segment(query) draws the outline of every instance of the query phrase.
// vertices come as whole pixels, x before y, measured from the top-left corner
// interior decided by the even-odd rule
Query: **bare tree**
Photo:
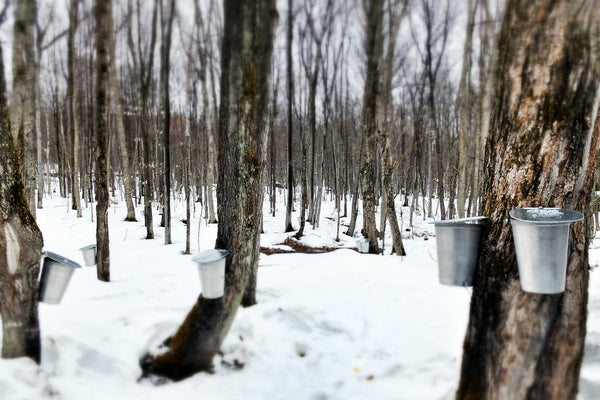
[[[109,192],[108,187],[108,146],[109,138],[108,114],[109,102],[108,89],[110,62],[110,43],[112,39],[112,29],[113,25],[112,14],[112,0],[96,0],[94,7],[96,38],[95,45],[96,59],[95,63],[96,71],[95,121],[96,153],[95,186],[97,204],[96,211],[97,269],[98,280],[110,282],[110,263],[108,217]]]
[[[217,187],[219,222],[216,246],[230,251],[227,261],[225,297],[215,299],[205,299],[202,295],[173,337],[166,342],[169,347],[168,351],[156,356],[146,355],[141,362],[145,372],[169,376],[175,379],[182,379],[197,371],[210,369],[213,359],[229,329],[243,296],[248,294],[249,277],[258,265],[260,223],[262,215],[262,187],[261,176],[263,159],[262,144],[269,98],[269,80],[274,29],[277,16],[274,0],[249,1],[225,0],[225,22],[221,63],[221,97],[219,139],[219,179]]]
[[[34,33],[37,16],[36,0],[17,0],[15,9],[14,36],[12,52],[13,92],[10,110],[12,125],[12,133],[21,161],[22,175],[25,186],[25,194],[34,219],[36,214],[36,199],[35,192],[37,184],[37,165],[35,103],[36,62],[34,47]]]
[[[467,192],[468,181],[467,177],[468,143],[468,133],[471,120],[471,92],[472,42],[474,26],[474,19],[476,11],[476,5],[475,0],[469,0],[467,5],[468,9],[467,24],[465,43],[463,51],[463,63],[459,88],[460,92],[460,116],[459,139],[458,153],[459,153],[458,175],[457,190],[457,209],[459,218],[465,217],[465,207]]]
[[[365,88],[363,98],[363,106],[362,117],[364,148],[362,154],[362,162],[360,174],[360,182],[363,199],[363,234],[369,238],[369,253],[380,253],[380,248],[378,242],[379,235],[377,231],[375,217],[375,195],[374,182],[376,182],[376,147],[379,134],[378,118],[377,117],[378,95],[380,91],[380,82],[379,78],[383,51],[383,0],[369,0],[364,3],[366,18],[366,32],[365,49],[367,57]]]
[[[600,100],[600,69],[598,48],[600,9],[595,1],[583,1],[576,7],[569,1],[538,0],[525,3],[510,0],[506,2],[498,50],[498,66],[493,73],[495,91],[486,154],[482,214],[490,217],[490,225],[484,235],[475,279],[469,320],[465,341],[460,384],[456,395],[457,399],[575,399],[577,392],[585,338],[589,279],[588,245],[585,222],[576,223],[570,229],[566,289],[561,295],[534,294],[521,291],[509,218],[510,208],[527,206],[544,206],[574,209],[585,212],[588,206],[600,136],[600,124],[597,119]]]
[[[397,218],[395,204],[395,197],[393,181],[393,173],[400,163],[392,157],[393,126],[395,126],[392,93],[392,81],[394,73],[395,48],[401,23],[408,9],[408,0],[387,0],[385,10],[388,22],[387,48],[382,60],[380,105],[378,118],[381,125],[381,135],[379,139],[381,148],[382,202],[382,217],[390,222],[390,228],[393,240],[393,252],[399,255],[406,255]],[[385,224],[381,224],[381,235],[385,236]]]
[[[141,37],[141,13],[139,0],[137,6],[138,38],[134,41],[133,32],[133,26],[132,18],[134,13],[132,0],[128,0],[128,19],[127,23],[128,27],[128,38],[127,36],[129,50],[133,64],[134,75],[139,79],[139,104],[141,109],[140,122],[140,135],[142,143],[142,155],[143,161],[142,172],[142,176],[144,200],[144,217],[146,229],[146,239],[154,239],[154,233],[152,211],[153,190],[151,168],[151,141],[149,117],[148,111],[154,63],[154,52],[156,43],[157,29],[157,18],[158,4],[155,2],[151,23],[151,28],[150,43],[145,47]]]
[[[76,71],[75,36],[77,30],[78,20],[78,8],[79,0],[70,0],[69,13],[69,20],[67,60],[67,90],[68,112],[68,124],[69,136],[72,147],[71,161],[72,203],[72,209],[76,210],[78,219],[82,217],[80,189],[79,184],[79,175],[80,171],[79,162],[79,143],[80,135],[79,131],[78,94],[75,81]]]
[[[213,70],[210,64],[210,59],[212,56],[212,50],[210,35],[212,16],[215,1],[211,0],[208,13],[208,23],[204,24],[204,19],[198,1],[199,0],[195,0],[195,14],[196,24],[201,34],[198,35],[197,46],[199,54],[200,66],[200,70],[198,74],[202,88],[203,110],[202,129],[206,136],[208,149],[207,150],[206,179],[208,216],[208,223],[217,223],[213,198],[213,191],[215,171],[217,147],[215,143],[212,114],[209,102],[208,79],[207,75],[209,70],[212,78]],[[216,101],[214,92],[212,98]]]
[[[287,106],[287,200],[285,226],[285,232],[289,232],[293,231],[292,217],[294,193],[293,164],[293,109],[294,87],[293,67],[292,56],[293,34],[294,17],[293,6],[293,0],[288,0],[288,9],[286,37],[286,90],[288,103]]]
[[[161,98],[160,103],[160,109],[163,137],[164,165],[163,212],[165,232],[164,244],[172,244],[171,233],[171,175],[170,146],[170,127],[171,117],[169,87],[170,63],[170,55],[172,31],[173,20],[175,13],[175,0],[170,0],[168,8],[168,12],[164,10],[162,0],[160,1],[161,13],[161,24],[162,28],[161,47],[160,86],[161,87],[160,94]]]
[[[111,102],[115,113],[116,131],[116,137],[118,145],[121,162],[123,181],[124,195],[127,211],[125,221],[136,222],[135,208],[133,200],[135,184],[135,177],[133,169],[130,162],[130,152],[128,142],[128,134],[130,131],[125,128],[122,93],[118,76],[115,40],[113,39],[110,44],[110,71],[109,71]]]

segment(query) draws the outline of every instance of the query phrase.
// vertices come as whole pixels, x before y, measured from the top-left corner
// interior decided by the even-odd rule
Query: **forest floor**
[[[140,379],[139,358],[174,332],[201,292],[197,269],[190,255],[182,255],[185,245],[184,203],[174,202],[172,245],[164,246],[163,229],[155,222],[155,240],[147,240],[139,206],[137,210],[139,222],[124,222],[124,203],[116,200],[109,210],[111,283],[98,282],[94,266],[76,270],[61,305],[39,304],[43,362],[38,366],[28,359],[0,360],[0,399],[178,399],[314,400],[337,399],[452,399],[458,382],[463,340],[468,318],[471,289],[438,284],[434,229],[419,215],[414,215],[415,229],[404,242],[408,256],[390,255],[391,235],[387,234],[385,255],[357,254],[354,238],[343,235],[336,241],[336,216],[331,202],[324,202],[320,228],[314,229],[308,224],[300,246],[289,242],[290,234],[283,233],[285,206],[279,202],[275,218],[270,215],[266,204],[258,276],[257,305],[240,310],[214,364],[214,374],[201,373],[178,383],[157,379]],[[84,217],[79,219],[68,208],[69,200],[57,197],[44,199],[44,209],[38,210],[38,221],[44,235],[44,248],[83,264],[79,248],[95,242],[95,223],[91,221],[93,206],[84,209]],[[595,268],[591,275],[586,355],[581,375],[580,400],[600,398],[600,268]],[[192,219],[192,253],[214,247],[217,225],[206,225],[197,208]],[[590,265],[600,264],[600,237],[591,244]],[[327,252],[312,255],[301,251],[303,246],[327,248]],[[405,228],[409,208],[403,208]],[[297,228],[297,212],[293,219]]]

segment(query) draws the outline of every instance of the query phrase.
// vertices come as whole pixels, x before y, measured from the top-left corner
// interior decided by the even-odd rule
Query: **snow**
[[[156,240],[146,240],[143,222],[123,222],[125,204],[120,200],[109,209],[111,283],[97,281],[95,267],[76,269],[61,305],[39,304],[43,362],[38,366],[30,359],[0,360],[0,399],[198,399],[444,399],[453,399],[459,376],[463,339],[468,318],[471,289],[438,285],[435,239],[426,240],[434,230],[422,217],[414,216],[420,236],[405,239],[406,257],[390,255],[391,236],[386,237],[386,255],[380,256],[356,253],[355,239],[342,235],[340,244],[336,242],[335,214],[329,201],[324,203],[320,228],[314,230],[307,223],[305,242],[315,246],[341,247],[333,253],[260,255],[257,305],[239,310],[219,355],[214,358],[214,374],[201,373],[177,383],[159,379],[140,379],[139,358],[149,349],[154,349],[177,328],[201,292],[197,269],[190,256],[181,254],[185,243],[184,209],[181,202],[174,202],[172,245],[163,245],[163,229],[155,225]],[[44,209],[38,210],[38,221],[44,235],[44,248],[83,264],[79,248],[95,242],[95,223],[91,221],[93,204],[84,210],[84,218],[77,219],[66,198],[45,199]],[[581,376],[581,400],[600,397],[600,271],[591,273],[588,332],[584,364]],[[264,233],[261,238],[261,246],[278,247],[290,235],[282,233],[285,207],[279,202],[275,219],[265,210]],[[214,247],[216,225],[206,225],[197,208],[192,225],[192,253]],[[600,262],[600,249],[590,249],[591,265]]]

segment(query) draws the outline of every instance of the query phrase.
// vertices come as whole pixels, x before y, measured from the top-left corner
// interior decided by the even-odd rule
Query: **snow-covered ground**
[[[124,223],[124,203],[110,205],[111,283],[98,282],[93,266],[76,270],[61,305],[39,304],[43,360],[40,366],[27,359],[0,360],[0,399],[196,399],[200,398],[219,399],[452,399],[458,381],[463,339],[467,322],[471,289],[443,286],[437,283],[435,241],[422,234],[433,229],[420,217],[415,217],[417,235],[404,241],[408,257],[389,255],[389,247],[384,256],[366,255],[345,248],[327,254],[289,254],[261,255],[259,267],[257,305],[240,310],[222,347],[223,355],[216,356],[214,374],[200,373],[179,383],[140,380],[139,356],[172,334],[196,300],[201,290],[197,270],[189,255],[181,255],[185,243],[184,207],[176,201],[173,213],[173,245],[163,245],[163,229],[155,226],[155,240],[145,240],[144,222]],[[84,209],[84,218],[77,219],[66,198],[45,199],[44,209],[38,211],[38,221],[44,235],[44,248],[84,264],[78,249],[95,241],[95,223],[91,221],[92,208]],[[591,278],[586,356],[582,373],[580,399],[600,399],[600,272],[596,269]],[[330,202],[324,203],[320,229],[306,227],[306,242],[314,246],[355,247],[354,239],[342,235],[342,243],[335,243],[335,216]],[[265,212],[263,247],[279,244],[288,236],[282,233],[285,206],[279,202],[276,218]],[[207,226],[200,218],[199,208],[192,222],[192,252],[214,247],[216,225]],[[600,249],[590,250],[591,264],[600,263]]]

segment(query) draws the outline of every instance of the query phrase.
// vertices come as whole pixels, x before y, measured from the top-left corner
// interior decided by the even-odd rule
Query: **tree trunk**
[[[13,89],[10,114],[12,123],[12,134],[21,162],[21,173],[25,187],[25,193],[32,215],[36,217],[36,198],[35,194],[37,174],[37,162],[35,112],[35,87],[36,63],[34,51],[34,32],[37,15],[37,8],[35,0],[16,0],[14,28],[13,52],[12,57]]]
[[[128,31],[128,43],[133,60],[137,60],[134,64],[134,70],[139,63],[140,97],[141,108],[140,125],[140,136],[142,143],[142,174],[144,201],[144,219],[146,230],[146,239],[154,239],[153,218],[152,212],[153,190],[153,183],[151,166],[152,142],[150,135],[150,126],[148,106],[154,61],[154,51],[156,43],[156,33],[158,4],[155,2],[151,25],[151,40],[147,55],[147,61],[138,47],[137,59],[131,29],[132,24],[127,24],[130,28]],[[128,9],[128,15],[131,15],[132,11]]]
[[[351,218],[349,223],[348,230],[344,233],[349,236],[353,236],[356,228],[356,223],[359,210],[358,203],[360,195],[360,170],[359,168],[355,175],[353,188],[351,191],[352,200],[351,205]],[[364,146],[364,138],[362,138],[361,141],[359,153],[359,159],[357,165],[360,166],[362,165],[362,158]]]
[[[369,238],[369,253],[380,253],[375,216],[375,201],[374,184],[376,177],[375,165],[376,161],[376,145],[379,132],[377,117],[378,96],[380,84],[379,77],[383,48],[382,32],[383,18],[383,0],[372,0],[368,3],[366,25],[366,47],[367,61],[362,120],[364,140],[363,159],[360,174],[361,191],[363,198],[363,227],[364,235]]]
[[[142,367],[146,373],[154,373],[181,380],[197,371],[207,370],[211,367],[212,361],[229,329],[244,293],[248,293],[248,281],[253,269],[257,268],[259,252],[259,232],[262,213],[262,187],[261,176],[263,159],[262,148],[263,133],[268,102],[268,91],[274,28],[277,16],[274,0],[249,1],[225,0],[225,20],[222,53],[221,97],[219,137],[219,179],[217,187],[219,222],[216,247],[229,250],[230,254],[227,259],[225,296],[217,299],[206,299],[201,296],[173,337],[167,343],[169,350],[157,356],[147,355],[141,360]]]
[[[479,214],[480,204],[479,198],[481,183],[481,167],[488,135],[491,110],[492,95],[492,91],[495,86],[492,71],[496,70],[498,57],[497,48],[498,44],[494,42],[491,55],[486,68],[485,61],[486,54],[489,50],[491,38],[495,29],[490,28],[491,21],[482,26],[483,34],[480,42],[479,73],[478,123],[478,130],[475,142],[475,155],[473,169],[474,170],[472,188],[473,192],[471,196],[474,200],[473,210],[475,214]],[[482,11],[485,12],[485,18],[488,22],[493,20],[489,11],[487,0],[480,0],[482,7]]]
[[[271,105],[271,111],[269,119],[269,132],[270,138],[269,140],[270,150],[270,209],[273,217],[275,217],[276,211],[276,182],[277,184],[276,175],[276,162],[275,129],[278,111],[277,105],[279,80],[279,73],[277,73],[277,79],[275,79]]]
[[[564,293],[552,295],[526,293],[520,289],[509,215],[509,209],[526,206],[545,206],[575,209],[585,213],[588,205],[600,135],[600,123],[596,120],[600,98],[598,51],[600,11],[594,2],[585,2],[574,8],[570,1],[537,0],[530,2],[507,1],[498,50],[498,68],[493,72],[496,85],[488,144],[486,148],[486,166],[483,213],[490,218],[490,224],[482,239],[480,259],[475,277],[469,324],[465,338],[461,377],[456,399],[575,399],[577,391],[585,337],[588,294],[588,241],[585,222],[576,223],[570,227],[566,289]]]
[[[474,25],[474,19],[475,11],[474,0],[468,0],[468,8],[467,25],[465,43],[463,51],[463,63],[459,88],[460,92],[460,114],[459,137],[458,153],[459,153],[458,173],[457,192],[457,209],[459,218],[465,218],[465,207],[467,191],[467,177],[468,141],[468,133],[471,122],[470,72],[472,63],[471,60],[471,47]]]
[[[294,194],[293,169],[293,117],[292,113],[293,109],[294,83],[292,57],[293,29],[293,0],[288,0],[288,8],[286,46],[286,50],[287,70],[286,75],[287,97],[288,101],[287,110],[287,199],[285,225],[285,232],[290,232],[294,230],[292,221],[292,217]]]
[[[133,200],[133,195],[135,184],[135,176],[130,164],[130,158],[127,140],[127,133],[125,127],[120,85],[117,72],[116,58],[114,42],[111,42],[110,55],[111,53],[110,68],[110,89],[111,97],[115,112],[117,140],[122,164],[123,181],[124,189],[124,196],[127,209],[127,214],[124,221],[137,222],[135,212],[135,208]]]
[[[97,276],[100,281],[110,282],[110,275],[108,212],[109,196],[108,183],[108,145],[109,129],[107,112],[109,107],[108,88],[110,61],[110,42],[112,38],[112,0],[96,0],[94,8],[96,39],[95,45],[96,53],[96,102],[95,106],[96,156],[95,182],[96,198],[96,218],[97,226],[96,230],[97,250]]]
[[[213,224],[219,222],[218,221],[215,215],[215,210],[213,196],[214,179],[216,162],[215,155],[217,148],[214,138],[213,126],[210,109],[208,98],[208,93],[206,81],[206,76],[203,80],[201,78],[203,94],[203,116],[204,120],[203,123],[208,141],[208,156],[206,170],[206,174],[208,217],[208,223]],[[204,74],[206,74],[206,68],[204,68]]]
[[[6,87],[4,79],[4,65],[2,59],[2,51],[0,47],[0,168],[2,172],[0,176],[0,251],[4,256],[0,258],[0,314],[2,318],[2,358],[30,357],[39,364],[41,355],[41,347],[38,314],[38,279],[42,242],[42,235],[35,221],[24,193],[24,187],[20,171],[20,165],[10,127],[10,120],[6,98]]]
[[[171,192],[170,132],[170,124],[171,120],[169,86],[170,64],[170,54],[172,30],[173,19],[175,14],[175,0],[170,0],[167,17],[164,15],[164,11],[161,0],[161,13],[163,18],[168,18],[162,22],[161,58],[160,77],[160,95],[161,123],[163,132],[164,172],[163,177],[164,181],[163,194],[163,204],[164,208],[163,213],[165,231],[164,244],[172,244],[171,233],[171,204],[170,200]]]
[[[79,154],[79,121],[77,108],[78,102],[78,96],[75,83],[76,69],[75,36],[77,30],[78,20],[78,0],[70,0],[68,40],[68,48],[67,52],[68,56],[67,94],[68,108],[68,125],[69,135],[72,146],[71,163],[72,167],[71,171],[72,189],[72,209],[77,211],[77,219],[82,217],[79,183],[79,174],[80,170],[78,152]]]

